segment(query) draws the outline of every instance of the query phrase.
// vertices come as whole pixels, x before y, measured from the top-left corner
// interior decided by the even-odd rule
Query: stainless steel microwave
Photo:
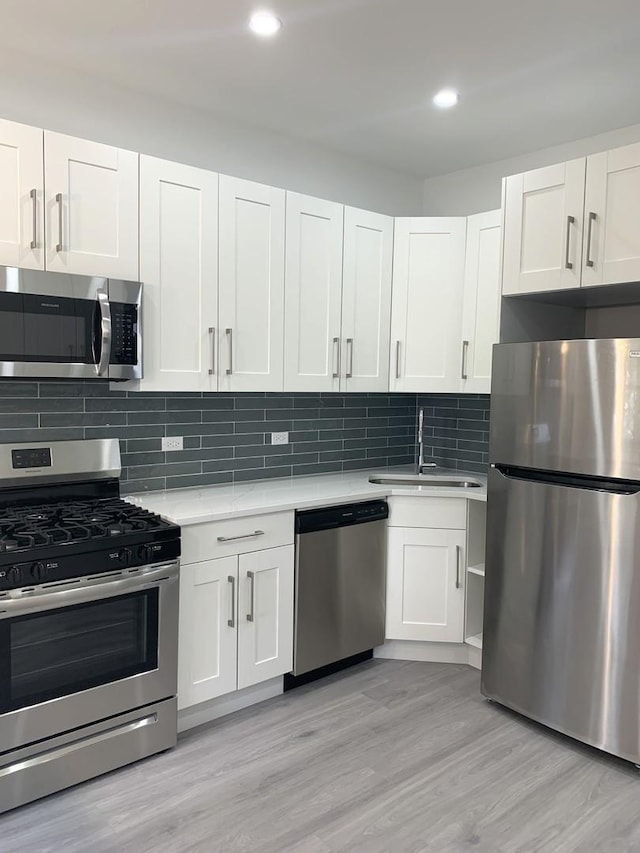
[[[142,346],[140,316],[142,285],[138,282],[21,269],[13,267],[0,267],[0,378],[21,377],[44,379],[105,379],[120,381],[142,378]]]

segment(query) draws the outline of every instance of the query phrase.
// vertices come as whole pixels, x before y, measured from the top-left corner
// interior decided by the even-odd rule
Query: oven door
[[[174,696],[177,690],[178,561],[169,564],[122,571],[117,576],[86,578],[68,583],[44,585],[29,592],[15,591],[0,600],[0,750],[5,751]]]
[[[0,270],[0,377],[66,378],[91,379],[108,375],[111,346],[111,321],[107,279],[103,278],[49,273],[2,266]]]

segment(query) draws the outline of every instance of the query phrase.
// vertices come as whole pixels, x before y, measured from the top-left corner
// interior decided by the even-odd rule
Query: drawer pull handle
[[[461,552],[461,546],[456,545],[456,581],[455,585],[457,589],[461,588],[460,574]]]
[[[222,543],[229,542],[251,538],[260,536],[265,535],[265,532],[261,530],[257,530],[251,533],[228,537],[222,536],[217,536],[217,541]]]

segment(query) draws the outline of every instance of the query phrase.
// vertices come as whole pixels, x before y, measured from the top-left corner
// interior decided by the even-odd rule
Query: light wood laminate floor
[[[479,673],[465,666],[387,661],[374,661],[185,734],[176,749],[0,817],[0,850],[18,853],[187,853],[231,853],[248,850],[263,853],[407,853],[469,851],[480,853],[617,853],[640,850],[640,775],[630,766],[567,740],[483,700],[479,692]]]

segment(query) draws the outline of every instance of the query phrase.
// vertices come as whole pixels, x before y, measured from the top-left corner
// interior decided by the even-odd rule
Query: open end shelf
[[[468,567],[468,572],[477,575],[481,577],[485,576],[485,563],[479,563],[481,564],[473,565]]]
[[[470,636],[465,639],[465,643],[472,646],[476,648],[482,649],[482,633]]]

